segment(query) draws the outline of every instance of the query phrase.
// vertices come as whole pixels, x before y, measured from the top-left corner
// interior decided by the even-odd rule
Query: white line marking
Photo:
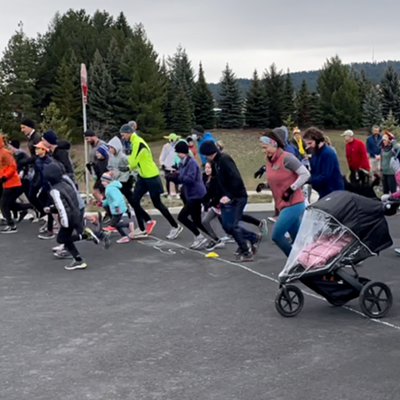
[[[264,274],[260,273],[245,266],[241,264],[220,258],[213,258],[215,260],[238,267],[258,276],[262,278],[266,279],[275,283],[280,283],[276,279]],[[342,308],[359,315],[365,318],[370,321],[392,328],[400,331],[400,326],[395,325],[378,319],[374,319],[370,318],[361,312],[350,307],[346,306],[342,306]],[[199,254],[205,257],[205,254],[200,251],[191,249],[177,243],[172,243],[158,238],[154,236],[148,236],[161,241],[159,242],[168,243],[175,247],[179,247],[187,251]],[[324,301],[327,299],[312,293],[302,290],[303,293],[311,297]]]

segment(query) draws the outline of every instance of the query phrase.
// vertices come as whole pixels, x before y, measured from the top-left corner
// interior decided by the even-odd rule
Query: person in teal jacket
[[[123,214],[127,212],[127,208],[123,194],[121,192],[122,184],[118,181],[113,181],[112,176],[108,173],[104,173],[101,178],[101,182],[105,188],[105,199],[102,203],[102,207],[109,207],[111,215],[111,219],[110,226],[116,229],[121,236],[117,243],[128,243],[130,240],[128,235],[123,228],[129,228],[132,233],[133,227],[133,223],[129,223],[121,221]]]

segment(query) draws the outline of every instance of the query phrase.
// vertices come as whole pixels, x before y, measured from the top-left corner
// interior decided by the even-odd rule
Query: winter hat
[[[120,129],[120,133],[123,134],[133,134],[134,132],[133,128],[128,124],[124,124]]]
[[[45,132],[42,136],[44,140],[45,140],[51,145],[56,145],[57,143],[58,138],[55,132],[50,130],[50,131]]]
[[[351,130],[347,130],[342,134],[341,135],[342,137],[347,136],[353,137],[354,136],[354,132]]]
[[[208,156],[219,152],[215,142],[211,140],[205,140],[201,145],[200,149],[200,153],[205,156]]]
[[[193,129],[194,132],[198,134],[203,135],[205,131],[204,132],[204,128],[200,125],[196,125]]]
[[[96,137],[95,133],[91,130],[89,129],[84,133],[84,137]]]
[[[285,127],[279,127],[281,128],[277,128],[273,129],[273,132],[281,139],[283,143],[286,143],[287,141],[287,130],[286,132],[283,128]]]
[[[109,153],[107,145],[103,144],[102,145],[98,147],[97,152],[101,154],[103,156],[101,157],[107,158],[109,157]]]
[[[113,181],[113,180],[110,174],[108,173],[104,173],[101,177],[101,181],[105,182],[109,182],[109,183]]]
[[[188,144],[183,141],[181,141],[177,143],[175,147],[175,151],[176,153],[189,154],[189,148]]]
[[[20,149],[20,142],[17,140],[11,140],[9,144],[16,149]]]
[[[21,124],[22,125],[26,126],[32,129],[35,129],[35,125],[34,121],[33,121],[30,119],[26,119],[22,121]]]

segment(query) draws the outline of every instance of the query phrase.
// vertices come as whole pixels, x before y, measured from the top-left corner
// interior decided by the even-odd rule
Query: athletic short
[[[160,194],[164,193],[164,190],[160,176],[155,176],[157,177],[150,178],[146,178],[138,177],[138,179],[135,186],[135,190],[145,193],[149,192],[152,194]]]

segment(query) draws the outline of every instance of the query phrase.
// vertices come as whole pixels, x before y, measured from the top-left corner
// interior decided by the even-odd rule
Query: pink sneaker
[[[156,224],[156,222],[157,221],[153,220],[146,223],[146,230],[148,235],[150,235]]]
[[[129,237],[125,236],[116,241],[116,243],[120,244],[129,243],[130,241]]]

